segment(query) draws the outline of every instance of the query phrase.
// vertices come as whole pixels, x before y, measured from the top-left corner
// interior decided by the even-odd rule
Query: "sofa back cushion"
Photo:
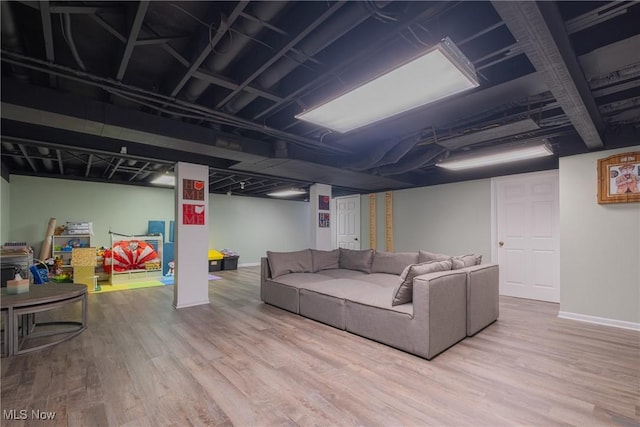
[[[480,265],[482,260],[482,255],[469,254],[465,255],[452,257],[452,269],[455,270],[476,265]]]
[[[354,250],[339,248],[340,253],[339,262],[339,267],[341,268],[362,271],[366,273],[371,273],[371,269],[374,251],[372,249],[362,250]]]
[[[313,268],[312,257],[310,248],[301,251],[289,252],[275,252],[267,251],[267,256],[272,277],[276,277],[290,273],[297,273],[312,272]]]
[[[400,276],[399,283],[393,293],[392,306],[412,302],[413,292],[413,279],[418,276],[433,272],[451,270],[452,262],[449,258],[448,260],[438,261],[432,261],[418,264],[414,264],[407,266]]]
[[[451,256],[443,254],[435,253],[422,250],[420,250],[419,253],[419,257],[418,262],[421,263],[433,261],[436,261],[447,260],[451,258]]]
[[[418,252],[399,252],[397,253],[380,251],[376,251],[374,254],[371,272],[374,273],[384,273],[400,275],[408,265],[418,263]]]
[[[339,267],[340,252],[339,249],[328,251],[321,250],[311,249],[313,272],[316,272],[329,269],[338,269]]]

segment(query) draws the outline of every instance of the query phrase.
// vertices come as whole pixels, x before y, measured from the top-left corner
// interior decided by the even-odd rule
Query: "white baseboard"
[[[608,326],[616,327],[620,328],[633,330],[640,331],[640,323],[631,322],[594,316],[575,313],[559,311],[558,317],[561,318],[591,323]]]
[[[259,263],[240,263],[239,262],[238,267],[247,267],[258,266],[261,264]]]

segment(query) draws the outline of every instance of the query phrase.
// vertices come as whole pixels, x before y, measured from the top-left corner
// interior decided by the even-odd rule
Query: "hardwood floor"
[[[210,282],[210,305],[174,310],[171,286],[89,295],[89,329],[74,339],[42,351],[1,359],[3,426],[35,425],[60,426],[250,426],[310,425],[425,426],[556,426],[640,425],[640,333],[556,318],[559,305],[502,297],[499,320],[474,337],[467,339],[429,361],[260,303],[258,267],[216,273],[224,279]],[[46,422],[32,418],[32,410],[55,412],[55,418]],[[8,420],[26,414],[26,420]]]

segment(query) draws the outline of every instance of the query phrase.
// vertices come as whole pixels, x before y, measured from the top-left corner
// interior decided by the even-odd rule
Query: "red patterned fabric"
[[[103,264],[105,273],[110,274],[112,266],[115,272],[120,272],[134,270],[145,269],[145,263],[150,262],[160,262],[160,258],[154,247],[143,241],[133,240],[115,242],[112,249],[105,250]]]

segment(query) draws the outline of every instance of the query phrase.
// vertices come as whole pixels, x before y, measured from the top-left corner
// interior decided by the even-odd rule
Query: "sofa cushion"
[[[370,274],[360,271],[344,269],[331,269],[329,270],[323,270],[320,274],[328,276],[332,278],[341,279],[360,279],[369,275]]]
[[[373,273],[385,273],[399,275],[404,271],[405,267],[411,264],[416,264],[418,261],[418,252],[399,252],[395,253],[393,252],[375,251],[371,271]]]
[[[422,250],[419,251],[419,256],[418,263],[421,263],[433,261],[437,261],[446,260],[451,258],[451,256],[443,254],[435,253]]]
[[[276,277],[290,273],[298,273],[311,272],[313,271],[312,258],[310,249],[293,252],[275,252],[267,251],[267,256],[272,277]]]
[[[452,269],[455,270],[476,265],[480,265],[482,260],[482,255],[469,254],[465,255],[452,257]]]
[[[331,280],[332,277],[319,273],[288,273],[277,277],[277,279],[273,280],[279,283],[298,288],[303,287],[307,284],[317,282]]]
[[[329,269],[335,269],[339,268],[339,263],[340,253],[339,249],[328,251],[321,250],[311,249],[312,260],[313,268],[313,272],[316,272]]]
[[[399,275],[384,273],[372,273],[370,274],[363,274],[359,277],[354,277],[354,279],[365,282],[371,283],[379,286],[388,288],[393,289],[398,285]]]
[[[413,301],[413,281],[415,277],[429,273],[441,271],[451,270],[452,262],[449,258],[448,260],[427,262],[423,263],[410,265],[406,267],[399,279],[400,282],[394,290],[392,304],[393,306]]]
[[[367,273],[371,273],[371,269],[374,253],[372,249],[362,250],[353,250],[340,248],[339,268],[361,271]]]

